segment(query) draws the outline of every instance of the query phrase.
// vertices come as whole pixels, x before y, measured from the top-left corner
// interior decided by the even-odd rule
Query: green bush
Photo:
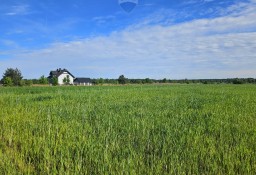
[[[3,85],[6,86],[13,86],[13,82],[11,78],[9,77],[5,77],[3,80]]]

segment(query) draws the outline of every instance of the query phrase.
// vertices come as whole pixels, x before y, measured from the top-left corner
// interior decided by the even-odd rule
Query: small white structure
[[[74,85],[72,84],[77,85],[91,86],[92,85],[91,80],[90,78],[76,78],[66,69],[62,69],[60,68],[55,71],[51,71],[50,74],[48,78],[50,83],[53,83],[53,79],[55,76],[58,80],[58,84],[61,85],[69,85],[67,84]]]
[[[74,85],[79,85],[88,86],[92,86],[91,79],[89,78],[75,78],[74,83]]]
[[[74,80],[75,77],[66,69],[62,69],[60,68],[55,71],[51,71],[50,73],[50,76],[47,78],[51,81],[49,82],[52,82],[54,77],[56,77],[58,80],[58,84],[60,85],[69,84],[73,84]]]

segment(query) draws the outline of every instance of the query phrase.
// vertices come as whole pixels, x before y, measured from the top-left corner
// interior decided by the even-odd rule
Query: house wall
[[[74,79],[69,73],[65,72],[63,72],[58,78],[58,83],[59,85],[63,85],[64,84],[63,81],[64,78],[68,76],[66,75],[69,75],[70,83],[71,84],[73,84],[74,80]]]
[[[74,85],[87,86],[92,86],[92,83],[78,83],[74,82]]]

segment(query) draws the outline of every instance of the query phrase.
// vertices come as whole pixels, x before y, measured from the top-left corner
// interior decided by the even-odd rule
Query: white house
[[[52,82],[54,77],[56,77],[58,79],[58,83],[59,85],[68,84],[73,84],[74,80],[75,77],[67,70],[65,69],[57,69],[56,71],[52,71],[50,72],[50,76],[47,78],[51,81],[49,82]]]
[[[74,85],[72,84],[79,85],[92,85],[91,80],[90,78],[74,78],[76,77],[72,75],[67,69],[62,69],[60,68],[55,71],[51,71],[49,76],[48,78],[50,83],[54,82],[53,81],[53,79],[55,76],[58,80],[58,84],[60,85],[69,84]]]

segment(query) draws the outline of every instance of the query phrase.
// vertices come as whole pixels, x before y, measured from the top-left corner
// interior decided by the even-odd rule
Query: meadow
[[[221,84],[211,85],[152,85],[118,86],[66,87],[0,87],[0,174],[137,174],[158,175],[169,174],[256,174],[256,85],[225,85]]]

